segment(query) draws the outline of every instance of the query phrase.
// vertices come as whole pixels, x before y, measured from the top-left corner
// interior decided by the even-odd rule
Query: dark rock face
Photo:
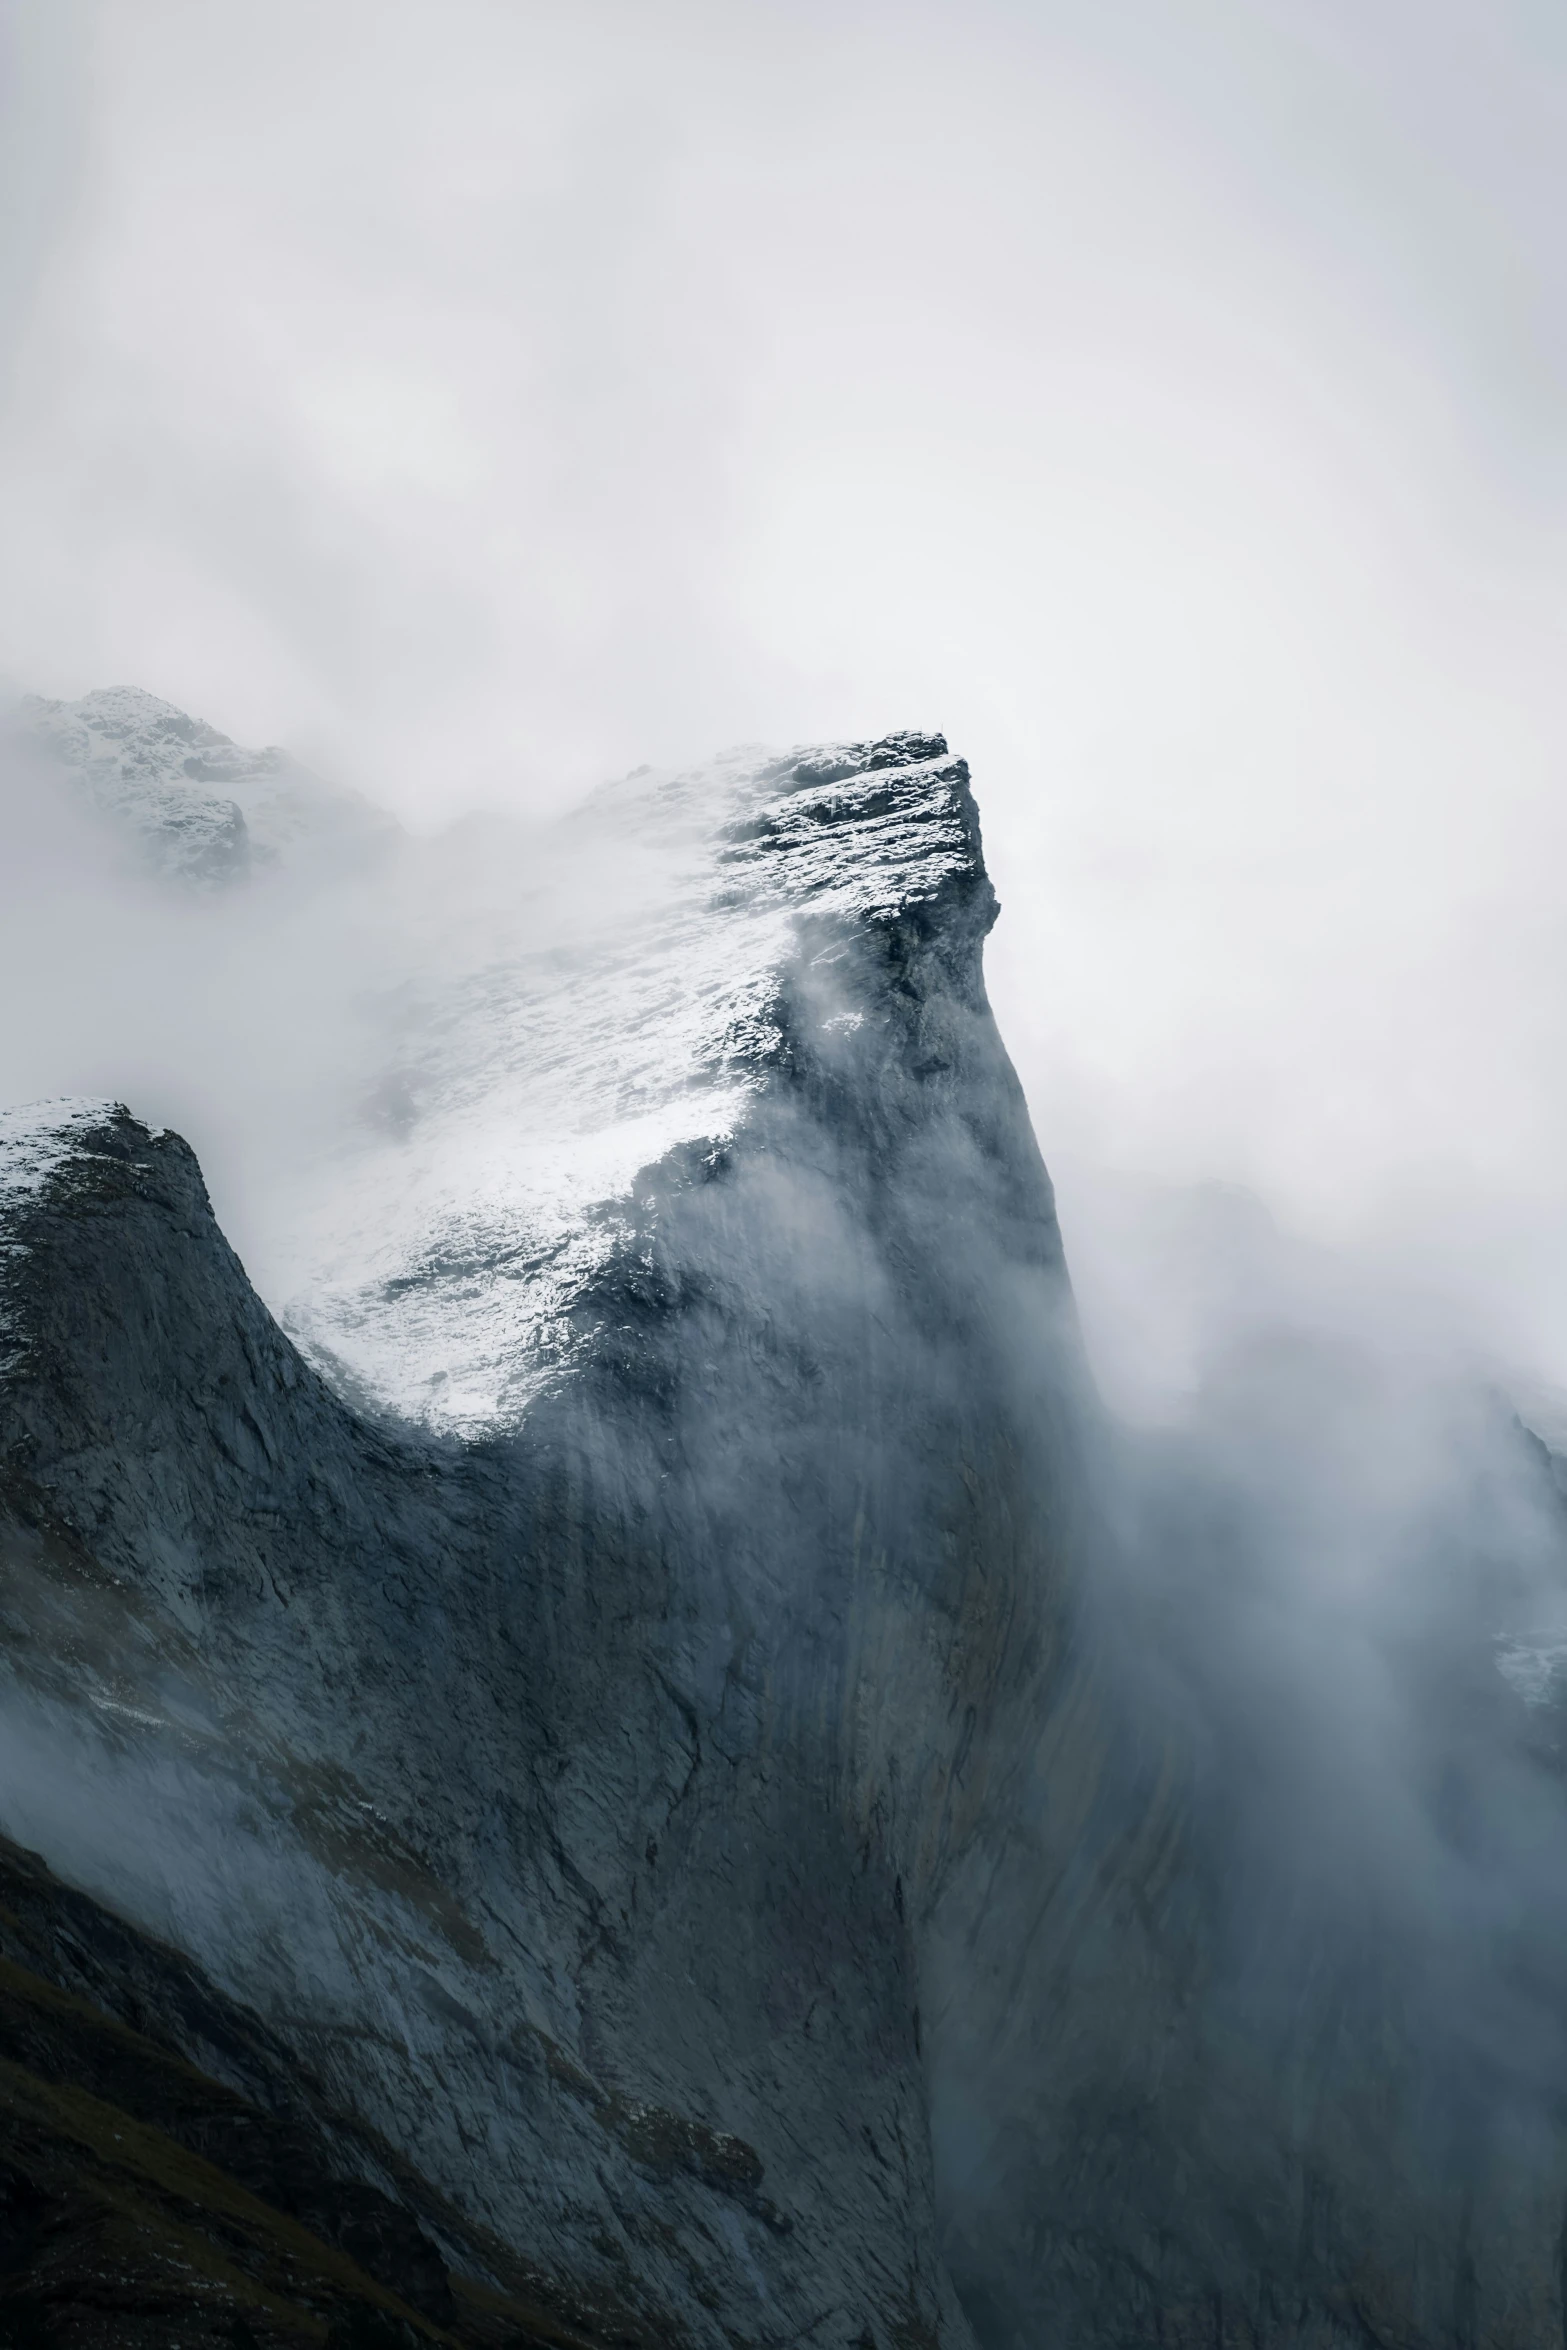
[[[1567,1934],[1548,1900],[1506,1917],[1474,1893],[1532,1881],[1516,1868],[1397,1889],[1375,1840],[1322,1829],[1351,1782],[1311,1773],[1203,1648],[1264,1538],[1230,1480],[1120,1445],[1102,1425],[1083,1374],[1049,1184],[982,990],[981,943],[995,913],[965,771],[938,738],[903,736],[724,771],[715,804],[682,777],[661,802],[684,843],[675,973],[595,995],[593,972],[550,966],[534,1036],[691,994],[717,1008],[667,1088],[673,1138],[615,1201],[550,1230],[440,1208],[336,1292],[334,1333],[358,1406],[308,1362],[249,1288],[184,1143],[102,1103],[12,1115],[0,1143],[0,1404],[6,1693],[0,1712],[0,1815],[95,1901],[54,1891],[48,1932],[0,1924],[5,1953],[226,2087],[198,2124],[144,2084],[148,2120],[392,2292],[409,2322],[480,2333],[484,2292],[583,2340],[927,2350],[965,2344],[1523,2347],[1560,2334],[1564,2075],[1547,1977]],[[1555,1758],[1484,1654],[1494,1511],[1465,1486],[1465,1584],[1396,1683],[1411,1721],[1398,1783],[1428,1791],[1434,1842],[1563,1844]],[[520,1312],[478,1356],[462,1412],[429,1406],[478,1300],[553,1281],[548,1339]],[[461,1035],[436,1021],[419,1097],[474,1093]],[[39,2157],[14,2175],[15,2242],[71,2183]],[[55,2064],[90,2092],[107,2060],[83,2027]],[[643,1115],[662,1062],[640,1044],[617,1081]],[[1454,2016],[1498,2002],[1455,2059]]]
[[[55,1879],[36,1857],[0,1841],[0,2340],[185,2350],[320,2340],[388,2346],[451,2339],[492,2350],[581,2350],[625,2335],[625,2312],[563,2298],[498,2244],[466,2228],[458,2212],[358,2121],[331,2108],[290,2050],[179,1955]],[[453,2279],[449,2257],[471,2273]]]

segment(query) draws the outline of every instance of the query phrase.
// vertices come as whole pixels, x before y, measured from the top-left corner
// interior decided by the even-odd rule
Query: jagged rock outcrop
[[[1105,1427],[1083,1370],[1049,1183],[984,995],[980,951],[994,913],[966,771],[939,737],[906,737],[617,784],[549,835],[492,828],[446,901],[405,861],[390,886],[409,961],[359,1120],[300,1179],[292,1276],[264,1306],[218,1228],[192,1152],[110,1103],[47,1104],[0,1119],[1,1821],[68,1880],[181,1952],[305,2082],[322,2161],[415,2212],[458,2294],[509,2293],[594,2341],[997,2350],[1347,2350],[1351,2343],[1520,2350],[1560,2334],[1567,2169],[1567,1831],[1558,1718],[1494,1638],[1561,1584],[1560,1496],[1548,1463],[1478,1406],[1442,1421],[1442,1475],[1394,1493],[1364,1432],[1407,1434],[1335,1359],[1320,1443],[1279,1436],[1316,1391],[1259,1360],[1222,1444],[1141,1446]],[[1289,1612],[1281,1580],[1371,1544],[1396,1557],[1415,1601]],[[258,2102],[178,2013],[159,2027],[190,2062]]]

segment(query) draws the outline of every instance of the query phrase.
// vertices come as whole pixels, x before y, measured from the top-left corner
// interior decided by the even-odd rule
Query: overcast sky
[[[0,146],[0,673],[52,694],[139,682],[250,741],[280,739],[423,824],[482,800],[553,806],[628,765],[698,756],[724,743],[939,725],[972,761],[1005,914],[990,958],[994,992],[1072,1221],[1109,1177],[1251,1184],[1289,1228],[1390,1257],[1471,1299],[1487,1327],[1567,1379],[1567,962],[1561,555],[1567,470],[1567,11],[1558,0],[866,0],[549,0],[0,0],[6,47]]]

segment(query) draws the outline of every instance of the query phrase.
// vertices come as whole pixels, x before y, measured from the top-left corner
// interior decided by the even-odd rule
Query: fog
[[[1284,1236],[1437,1301],[1493,1356],[1567,1379],[1561,755],[1559,695],[1565,35],[1553,11],[1527,5],[1192,0],[1192,6],[499,6],[11,0],[5,10],[0,672],[46,694],[141,683],[246,741],[280,741],[426,830],[481,804],[554,812],[609,773],[718,747],[939,724],[972,761],[1004,912],[990,955],[991,987],[1053,1168],[1102,1377],[1127,1407],[1149,1412],[1196,1376],[1195,1305],[1241,1278],[1212,1200],[1247,1190]],[[79,938],[66,957],[8,964],[7,989],[32,1001],[6,1049],[5,1094],[38,1089],[48,1022],[94,966]]]
[[[1567,797],[1559,678],[1567,21],[1511,0],[0,0],[0,670],[16,691],[151,690],[248,744],[281,742],[408,829],[384,864],[182,896],[135,869],[32,756],[0,771],[0,1104],[63,1091],[117,1094],[197,1147],[216,1206],[269,1305],[299,1279],[290,1234],[327,1194],[380,1208],[413,1188],[397,1155],[431,1066],[458,1108],[513,1000],[477,985],[490,963],[556,953],[550,1016],[583,1013],[572,956],[605,985],[532,1094],[568,1130],[571,1087],[613,1020],[614,961],[656,893],[651,850],[615,828],[543,850],[544,829],[609,777],[720,747],[939,728],[972,763],[1001,915],[989,985],[1058,1194],[1088,1352],[1118,1426],[1086,1414],[1097,1506],[1088,1623],[1106,1708],[1107,1791],[1052,1868],[1056,1783],[1041,1769],[1033,1869],[1018,1864],[954,1928],[952,2006],[927,2004],[945,2208],[987,2293],[1010,2215],[1050,2209],[1080,2168],[1058,2091],[1077,2066],[1112,2142],[1115,2096],[1146,2073],[1138,2154],[1157,2215],[1191,2114],[1218,2114],[1236,2210],[1274,2155],[1279,2080],[1347,1983],[1349,2022],[1312,2077],[1348,2207],[1379,2226],[1385,2184],[1425,2129],[1420,2102],[1341,2164],[1331,2133],[1377,2071],[1388,2017],[1468,2180],[1491,2129],[1524,2117],[1516,2176],[1543,2195],[1561,2104],[1559,1788],[1567,1620],[1558,1477],[1512,1416],[1567,1429]],[[1127,1822],[1174,1763],[1185,1912],[1117,1926],[1058,2001],[1071,1867],[1120,1883]],[[818,1280],[835,1272],[819,1186],[767,1227]],[[1176,2043],[1183,1938],[1209,1968],[1218,2038]],[[53,1759],[6,1800],[70,1854]],[[1056,1327],[1022,1341],[1007,1391],[1037,1400]],[[1032,1753],[1043,1681],[991,1739]],[[721,1418],[709,1491],[752,1457]],[[787,1512],[763,1528],[795,1563],[800,1531]]]

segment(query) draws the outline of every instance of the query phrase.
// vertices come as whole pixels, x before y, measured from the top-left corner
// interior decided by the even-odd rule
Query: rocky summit
[[[12,754],[29,751],[66,779],[82,807],[151,874],[184,886],[223,887],[245,879],[253,870],[307,853],[338,867],[372,859],[397,832],[395,824],[358,795],[324,783],[277,746],[248,751],[208,725],[139,689],[123,688],[93,692],[73,702],[24,696],[9,715]]]
[[[1501,1414],[1438,1513],[1427,1636],[1386,1655],[1398,1801],[1317,1770],[1308,1715],[1214,1665],[1213,1624],[1246,1617],[1262,1517],[1206,1465],[1138,1445],[1106,1423],[1085,1366],[1049,1182],[983,987],[982,946],[996,912],[966,768],[938,735],[908,735],[625,779],[552,827],[469,826],[432,845],[387,840],[376,884],[399,959],[352,1116],[301,1143],[259,1295],[218,1225],[191,1148],[112,1100],[48,1100],[0,1116],[0,2070],[0,2317],[20,2338],[77,2345],[387,2343],[857,2350],[1541,2344],[1563,2339],[1567,1820],[1551,1690],[1495,1669],[1495,1593],[1558,1570],[1560,1499],[1548,1454]],[[240,794],[234,747],[144,696],[46,710],[72,791],[95,763]],[[1402,1881],[1369,1827],[1396,1812],[1419,1865]]]

